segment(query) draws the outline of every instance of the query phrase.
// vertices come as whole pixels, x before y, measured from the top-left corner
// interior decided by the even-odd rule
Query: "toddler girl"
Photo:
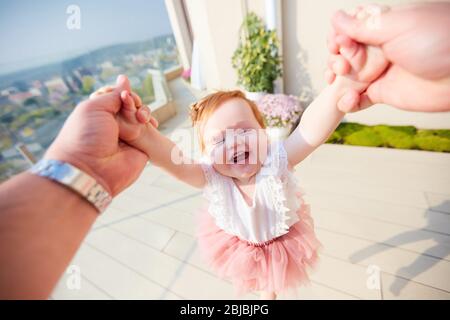
[[[387,63],[377,49],[364,47],[349,41],[342,41],[341,55],[336,61],[344,57],[353,70],[348,77],[339,77],[329,86],[325,88],[304,112],[300,123],[285,141],[269,142],[264,130],[265,126],[256,104],[247,99],[241,91],[220,91],[207,96],[191,106],[191,118],[198,131],[200,148],[203,156],[200,161],[195,162],[183,155],[179,148],[150,124],[142,124],[136,117],[136,97],[125,90],[121,94],[123,105],[119,118],[120,138],[147,154],[153,164],[159,166],[178,179],[194,187],[203,189],[208,204],[197,216],[197,233],[199,248],[207,263],[221,277],[232,281],[238,294],[259,291],[262,299],[274,299],[276,294],[293,289],[308,280],[307,270],[316,263],[320,244],[314,233],[314,226],[309,211],[309,207],[303,200],[293,173],[293,168],[325,141],[342,119],[343,115],[337,108],[337,102],[350,90],[362,93],[371,81],[377,78]]]

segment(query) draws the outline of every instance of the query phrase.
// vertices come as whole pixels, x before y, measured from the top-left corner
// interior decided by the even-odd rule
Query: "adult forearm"
[[[74,255],[76,251],[98,215],[96,209],[74,192],[63,186],[46,178],[41,177],[25,172],[0,185],[0,298],[47,298]]]

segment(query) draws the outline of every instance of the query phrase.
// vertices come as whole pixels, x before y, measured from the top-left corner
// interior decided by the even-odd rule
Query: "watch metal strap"
[[[99,212],[103,212],[110,203],[111,203],[112,199],[111,195],[91,176],[70,164],[62,161],[50,159],[43,159],[33,165],[30,171],[33,173],[50,179],[58,182],[66,186],[79,194],[94,206]]]

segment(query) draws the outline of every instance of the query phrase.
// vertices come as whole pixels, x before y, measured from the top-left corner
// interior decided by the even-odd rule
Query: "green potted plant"
[[[233,68],[237,70],[238,76],[238,84],[242,86],[246,92],[248,98],[257,101],[265,93],[273,93],[274,89],[274,82],[282,73],[281,64],[282,60],[279,54],[279,41],[275,30],[268,30],[265,26],[263,21],[254,13],[249,13],[245,18],[240,29],[240,41],[238,47],[234,53],[232,59]]]

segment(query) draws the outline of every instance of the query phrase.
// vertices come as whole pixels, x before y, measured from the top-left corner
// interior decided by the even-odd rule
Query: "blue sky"
[[[60,60],[97,48],[112,44],[138,41],[148,39],[155,36],[172,32],[165,7],[164,0],[90,0],[0,0],[0,74],[7,73],[15,70]],[[72,4],[79,6],[81,13],[81,30],[69,30],[66,26],[66,22],[69,16],[66,12],[67,7]]]

